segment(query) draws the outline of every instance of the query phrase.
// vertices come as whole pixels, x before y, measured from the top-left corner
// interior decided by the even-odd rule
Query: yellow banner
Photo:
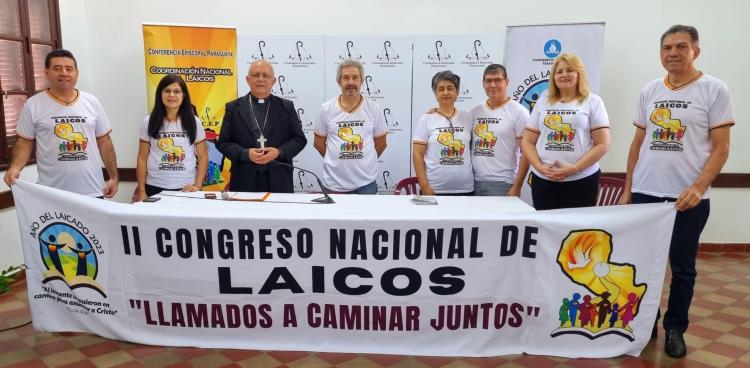
[[[214,146],[220,131],[226,103],[237,98],[236,59],[236,30],[232,28],[221,28],[167,25],[144,25],[143,30],[148,109],[152,111],[155,91],[160,80],[167,74],[179,74],[187,83],[191,101],[196,110],[196,115],[200,117],[206,134],[209,151],[209,168],[204,184],[204,190],[222,190],[229,178],[230,164]]]

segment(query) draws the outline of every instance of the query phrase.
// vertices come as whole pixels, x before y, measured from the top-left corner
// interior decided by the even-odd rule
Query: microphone
[[[325,204],[331,204],[335,202],[329,195],[327,190],[318,176],[314,172],[289,164],[275,160],[272,160],[271,163],[277,164],[299,170],[300,171],[311,174],[316,180],[323,193],[323,197],[317,198],[310,200],[313,202]]]

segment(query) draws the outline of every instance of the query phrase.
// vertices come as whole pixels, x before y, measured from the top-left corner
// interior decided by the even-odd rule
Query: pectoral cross
[[[260,146],[261,149],[265,149],[265,144],[267,140],[261,133],[260,139],[259,137],[257,140],[259,142]]]

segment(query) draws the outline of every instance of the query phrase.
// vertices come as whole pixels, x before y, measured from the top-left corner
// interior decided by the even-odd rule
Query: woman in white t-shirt
[[[604,104],[600,97],[589,92],[583,64],[579,57],[565,53],[556,58],[552,66],[548,89],[539,98],[533,110],[521,143],[522,152],[532,166],[530,182],[534,207],[538,210],[577,207],[594,206],[596,202],[600,172],[598,162],[608,150],[610,145],[609,120]]]
[[[154,107],[150,115],[146,117],[140,131],[140,140],[136,171],[137,185],[132,201],[141,201],[164,190],[183,191],[199,191],[206,175],[208,164],[208,156],[203,127],[199,119],[194,113],[186,83],[179,75],[169,74],[162,78],[156,89]]]
[[[413,160],[415,172],[423,195],[472,195],[474,190],[474,176],[472,170],[470,143],[472,134],[472,118],[469,113],[458,110],[455,106],[460,84],[460,77],[449,71],[444,71],[436,73],[432,80],[432,88],[438,103],[438,107],[420,118],[415,130],[413,140]]]

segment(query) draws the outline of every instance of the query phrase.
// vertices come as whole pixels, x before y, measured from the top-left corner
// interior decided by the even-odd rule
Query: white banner
[[[584,64],[591,92],[598,94],[600,85],[603,61],[604,35],[605,26],[603,22],[591,23],[544,25],[510,26],[507,28],[505,65],[507,69],[509,82],[508,93],[513,100],[517,101],[531,111],[541,93],[547,89],[550,72],[554,59],[562,53],[572,53],[580,57]],[[528,203],[532,203],[530,188],[526,181],[522,189],[522,198]]]
[[[238,40],[238,76],[238,86],[239,96],[243,96],[250,91],[245,78],[250,64],[257,60],[266,60],[273,66],[277,80],[272,92],[274,95],[291,100],[294,104],[308,142],[304,149],[294,158],[294,165],[313,171],[318,175],[322,175],[322,159],[313,146],[313,123],[319,112],[324,99],[324,36],[255,36],[239,35]],[[294,176],[294,188],[296,192],[311,192],[321,191],[313,176],[295,169]]]
[[[522,353],[576,357],[609,357],[623,354],[638,355],[649,339],[660,297],[675,210],[669,203],[534,212],[517,198],[439,197],[437,206],[411,205],[409,196],[334,196],[337,204],[310,204],[311,194],[272,194],[264,203],[164,196],[160,202],[131,205],[103,201],[21,181],[12,186],[24,252],[33,325],[39,331],[88,331],[108,338],[158,345],[257,349],[457,356],[490,356]]]

